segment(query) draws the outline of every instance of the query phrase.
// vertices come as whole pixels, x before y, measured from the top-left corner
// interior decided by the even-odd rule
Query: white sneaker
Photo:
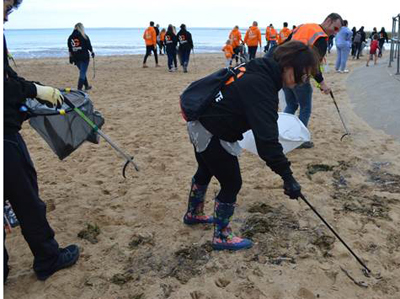
[[[346,69],[341,72],[343,73],[349,73],[349,71],[350,70]]]

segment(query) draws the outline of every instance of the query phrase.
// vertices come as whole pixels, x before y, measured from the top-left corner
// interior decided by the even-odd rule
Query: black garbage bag
[[[29,118],[29,123],[34,130],[43,138],[57,156],[62,160],[67,157],[80,146],[83,142],[88,141],[97,144],[99,143],[99,137],[95,130],[89,125],[70,107],[64,103],[60,109],[50,108],[45,105],[40,103],[35,99],[27,99],[24,108],[28,114]],[[100,113],[94,109],[93,104],[88,95],[82,91],[74,90],[69,91],[65,90],[61,90],[63,96],[67,98],[78,108],[92,121],[96,124],[99,129],[104,125],[104,119]]]

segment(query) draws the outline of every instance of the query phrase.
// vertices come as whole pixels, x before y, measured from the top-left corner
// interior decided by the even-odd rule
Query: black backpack
[[[193,82],[184,90],[180,96],[180,105],[183,118],[187,121],[191,121],[198,120],[213,101],[218,101],[222,98],[221,90],[224,85],[233,81],[237,78],[239,74],[245,72],[244,64],[238,65],[240,66],[225,68],[221,69],[205,77]]]
[[[362,36],[363,35],[359,32],[357,32],[355,36],[353,41],[358,43],[361,42]]]

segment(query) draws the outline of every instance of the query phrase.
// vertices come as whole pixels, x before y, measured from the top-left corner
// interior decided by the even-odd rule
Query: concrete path
[[[388,58],[378,59],[378,63],[375,67],[371,61],[369,67],[363,66],[356,69],[352,70],[347,79],[346,84],[347,89],[351,102],[354,106],[355,113],[361,117],[373,128],[382,130],[396,139],[400,142],[400,75],[395,75],[397,68],[397,62],[392,63],[392,67],[388,68]],[[385,54],[388,56],[388,52]]]

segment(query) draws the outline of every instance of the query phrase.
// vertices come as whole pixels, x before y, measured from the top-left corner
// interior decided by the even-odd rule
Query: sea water
[[[5,29],[4,31],[7,41],[7,45],[10,52],[15,58],[33,58],[56,57],[68,57],[67,40],[73,29]],[[98,55],[103,56],[110,55],[145,54],[145,44],[143,38],[143,33],[146,28],[86,28],[86,32],[91,41],[94,52]],[[229,34],[232,28],[189,28],[194,42],[194,51],[197,53],[221,53],[221,50],[229,36]],[[244,38],[244,32],[242,32]]]

